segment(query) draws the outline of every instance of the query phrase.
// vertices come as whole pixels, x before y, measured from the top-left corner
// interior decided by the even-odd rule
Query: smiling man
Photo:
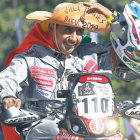
[[[27,36],[18,48],[11,52],[7,60],[7,68],[0,73],[0,89],[1,87],[0,96],[1,101],[4,105],[4,108],[7,109],[13,106],[20,108],[22,103],[29,98],[34,98],[44,100],[52,100],[57,98],[57,90],[67,89],[68,85],[67,76],[72,73],[76,73],[84,71],[93,72],[100,69],[109,70],[111,69],[111,63],[109,55],[109,51],[108,46],[104,46],[100,44],[92,43],[81,44],[81,42],[87,41],[83,34],[84,29],[94,31],[99,33],[106,34],[110,32],[110,25],[107,20],[112,14],[110,10],[98,3],[93,4],[80,2],[75,4],[69,3],[64,3],[60,4],[56,7],[52,13],[45,11],[37,11],[30,14],[25,18],[29,19],[42,21],[35,24]],[[55,120],[52,120],[49,126],[46,126],[46,134],[48,131],[48,136],[53,136],[55,131],[57,134],[59,131],[56,124]],[[14,132],[10,129],[11,134],[8,131],[9,127],[3,126],[5,136],[5,140],[19,140],[20,138],[14,137]],[[20,91],[27,86],[26,93]],[[64,20],[67,16],[70,20]],[[50,126],[55,126],[57,127],[48,127]]]
[[[53,37],[53,41],[54,41],[59,51],[60,52],[64,54],[68,55],[74,51],[80,44],[82,40],[82,37],[84,29],[80,28],[73,27],[53,24],[50,24],[49,29],[52,30],[57,30],[55,31],[54,32]]]

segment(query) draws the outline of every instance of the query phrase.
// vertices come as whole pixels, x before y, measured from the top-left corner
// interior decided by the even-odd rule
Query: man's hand
[[[106,18],[110,18],[108,17],[112,16],[113,13],[111,13],[113,12],[99,3],[91,3],[87,2],[89,3],[85,2],[84,1],[84,5],[90,8],[89,9],[87,12],[88,13],[92,13],[97,12],[104,15]]]
[[[18,107],[16,108],[20,108],[21,104],[21,100],[16,98],[9,97],[9,98],[2,99],[4,100],[2,102],[4,106],[4,109],[7,109],[13,106]]]

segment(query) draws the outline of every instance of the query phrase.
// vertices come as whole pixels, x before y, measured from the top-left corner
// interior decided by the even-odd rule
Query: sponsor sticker
[[[66,140],[83,140],[84,138],[76,136],[73,135],[68,132],[64,129],[63,128],[61,132],[60,130],[60,132],[54,140],[63,140],[61,139]]]
[[[119,133],[115,135],[106,139],[107,140],[123,140],[124,139],[122,134],[120,133]]]
[[[36,92],[47,99],[53,99],[54,95],[55,94],[51,91],[47,89],[41,88],[37,86],[36,87]]]
[[[99,118],[95,118],[91,120],[89,124],[89,127],[93,134],[102,134],[104,131],[104,121],[101,119]]]
[[[81,86],[78,87],[78,92],[79,96],[91,95],[95,94],[93,90],[94,85],[92,83],[88,82],[85,83]]]

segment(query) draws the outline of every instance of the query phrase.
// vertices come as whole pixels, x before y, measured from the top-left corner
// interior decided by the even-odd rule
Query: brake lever
[[[118,104],[118,109],[119,115],[125,118],[132,118],[139,119],[140,121],[140,103],[135,103],[131,101],[127,101],[129,100],[121,102]]]

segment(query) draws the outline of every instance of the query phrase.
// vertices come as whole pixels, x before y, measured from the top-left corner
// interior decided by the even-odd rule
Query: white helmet
[[[126,81],[131,81],[136,79],[140,79],[140,4],[134,1],[130,2],[126,5],[125,6],[124,10],[123,15],[119,16],[119,17],[118,21],[114,22],[111,24],[112,28],[111,37],[111,41],[114,49],[118,57],[117,60],[119,59],[126,65],[117,65],[117,68],[115,68],[116,74],[121,78]]]

